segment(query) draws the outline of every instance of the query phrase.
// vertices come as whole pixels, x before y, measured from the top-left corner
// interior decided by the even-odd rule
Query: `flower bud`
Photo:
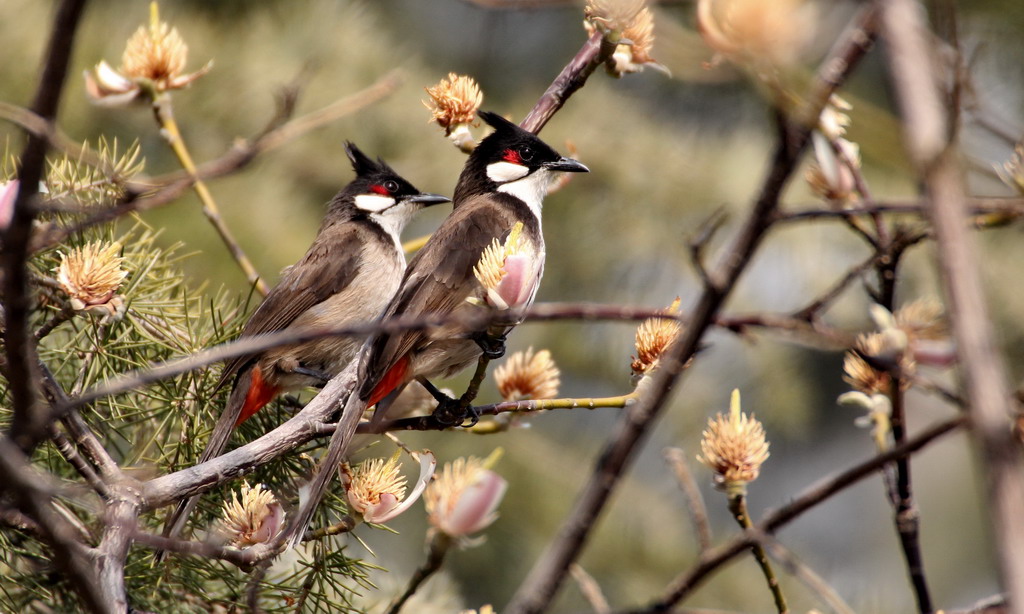
[[[365,522],[381,524],[390,520],[405,511],[422,494],[434,471],[436,464],[433,454],[428,451],[420,453],[420,476],[412,493],[405,498],[407,479],[399,473],[398,459],[401,451],[397,451],[392,457],[386,460],[379,458],[367,460],[352,468],[345,464],[341,468],[343,480],[351,510],[360,514]]]
[[[212,63],[191,74],[183,74],[187,59],[187,46],[176,29],[159,20],[158,5],[153,1],[150,6],[150,23],[140,27],[128,40],[122,58],[121,69],[117,72],[105,61],[101,61],[91,72],[85,71],[86,91],[96,103],[107,106],[114,106],[127,103],[146,93],[150,94],[184,88],[209,71]]]
[[[634,377],[639,378],[654,370],[657,366],[663,353],[677,336],[682,328],[682,324],[675,318],[650,318],[641,323],[637,330],[635,344],[637,354],[633,359],[631,366]],[[674,315],[679,314],[680,298],[676,297],[670,306],[663,312],[667,315]]]
[[[451,537],[466,537],[487,527],[497,519],[496,510],[507,488],[507,483],[501,476],[487,468],[497,456],[497,451],[485,461],[475,457],[460,458],[451,463],[447,463],[424,493],[424,500],[430,524],[436,529]]]
[[[445,131],[445,135],[449,137],[455,145],[464,151],[471,152],[475,144],[468,127],[476,124],[476,114],[483,100],[483,95],[479,86],[472,77],[449,73],[447,79],[442,79],[437,85],[425,89],[431,100],[422,102],[432,113],[431,121],[436,121]]]
[[[523,224],[517,221],[503,243],[496,238],[483,252],[479,261],[474,268],[474,274],[483,287],[484,291],[483,302],[489,306],[501,310],[511,309],[525,305],[536,292],[539,276],[535,274],[536,266],[535,251],[531,246],[528,239],[522,234]]]
[[[120,244],[114,243],[104,246],[99,242],[94,242],[61,255],[61,260],[55,271],[59,285],[69,297],[71,306],[75,311],[97,311],[109,316],[116,316],[123,312],[125,302],[115,294],[128,274],[121,266],[123,259],[117,255],[121,249]]]
[[[760,467],[769,456],[769,447],[762,424],[752,416],[748,416],[740,411],[740,394],[738,390],[733,390],[728,417],[718,414],[712,419],[708,419],[708,427],[703,433],[701,444],[702,454],[696,458],[716,473],[716,483],[724,486],[727,491],[742,491],[748,483],[755,480],[759,474]]]
[[[560,372],[552,359],[549,351],[545,349],[534,354],[532,346],[525,352],[517,352],[512,355],[500,366],[494,372],[495,381],[500,394],[506,401],[548,399],[556,397],[558,393]]]
[[[233,493],[230,501],[225,502],[222,509],[221,530],[234,547],[243,547],[268,542],[276,536],[284,526],[285,512],[273,493],[260,484],[251,488],[247,482],[243,482],[241,491]]]

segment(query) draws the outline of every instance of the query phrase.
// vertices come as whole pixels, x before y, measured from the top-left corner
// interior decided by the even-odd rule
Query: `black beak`
[[[550,170],[566,172],[589,172],[589,168],[578,161],[565,157],[563,157],[558,160],[546,163],[543,165],[546,169]]]
[[[443,203],[450,202],[450,199],[442,195],[430,193],[422,193],[407,199],[411,202],[421,203],[424,207]]]

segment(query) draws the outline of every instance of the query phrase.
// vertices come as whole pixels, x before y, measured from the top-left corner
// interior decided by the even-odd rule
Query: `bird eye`
[[[393,194],[398,191],[398,186],[397,182],[393,180],[390,180],[386,182],[385,181],[384,186],[387,191]]]
[[[518,151],[520,159],[524,161],[529,161],[534,157],[534,152],[532,148],[528,146],[523,146]]]

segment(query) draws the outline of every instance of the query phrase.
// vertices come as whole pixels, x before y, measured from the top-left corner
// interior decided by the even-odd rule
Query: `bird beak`
[[[558,160],[546,163],[542,166],[549,170],[567,172],[589,172],[589,168],[578,161],[564,157],[563,157]]]
[[[411,202],[421,203],[424,207],[428,206],[450,202],[450,199],[442,195],[430,193],[422,193],[407,199]]]

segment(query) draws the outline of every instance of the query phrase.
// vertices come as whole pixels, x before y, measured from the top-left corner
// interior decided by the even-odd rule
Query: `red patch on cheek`
[[[521,158],[518,152],[512,149],[509,149],[504,152],[503,159],[508,162],[515,164],[522,164]]]
[[[388,196],[389,194],[388,190],[382,186],[374,184],[370,188],[371,191],[377,194]]]

